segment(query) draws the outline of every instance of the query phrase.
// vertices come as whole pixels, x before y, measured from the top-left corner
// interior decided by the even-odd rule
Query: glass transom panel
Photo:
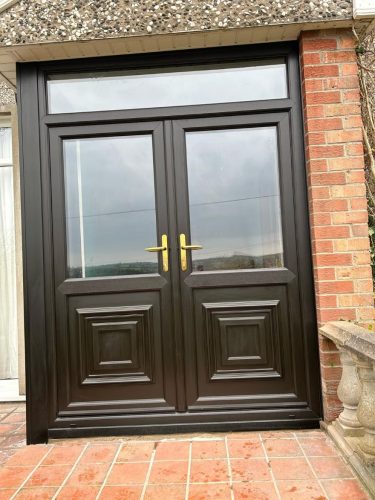
[[[282,59],[263,62],[220,65],[190,66],[152,70],[116,71],[59,75],[50,75],[47,82],[48,104],[49,113],[72,113],[96,111],[150,108],[249,101],[284,98],[288,97],[286,65]]]

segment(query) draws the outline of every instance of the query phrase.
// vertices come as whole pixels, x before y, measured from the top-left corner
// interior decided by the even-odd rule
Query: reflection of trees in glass
[[[86,266],[86,278],[95,277],[116,276],[129,275],[154,274],[158,272],[158,264],[150,262],[135,262],[131,263],[117,263],[104,265],[90,266]],[[70,267],[68,270],[68,278],[82,278],[82,267]]]
[[[222,256],[199,259],[195,259],[193,263],[193,270],[196,271],[234,270],[239,269],[249,269],[272,268],[280,268],[283,264],[283,254],[281,253],[259,256],[243,255],[234,255],[227,257]]]

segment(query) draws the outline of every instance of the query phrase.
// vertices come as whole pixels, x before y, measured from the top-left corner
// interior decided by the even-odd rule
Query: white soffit
[[[360,18],[368,18],[375,17],[375,0],[353,0],[353,16],[355,19]]]

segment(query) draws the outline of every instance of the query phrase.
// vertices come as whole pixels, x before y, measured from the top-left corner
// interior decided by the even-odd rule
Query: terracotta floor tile
[[[5,466],[0,469],[0,484],[2,488],[18,488],[32,471],[32,467],[9,467]]]
[[[67,486],[84,485],[97,485],[102,483],[108,471],[110,464],[106,463],[100,464],[79,464],[74,470],[67,483]]]
[[[52,498],[80,457],[79,462],[57,500],[95,500],[120,444],[121,449],[100,498],[110,500],[140,500],[153,451],[156,451],[144,500],[184,500],[186,488],[190,442],[192,448],[191,481],[189,485],[190,499],[224,500],[232,498],[229,485],[225,440],[227,436],[233,480],[234,500],[275,500],[277,492],[271,478],[271,468],[275,477],[282,499],[321,500],[329,496],[329,500],[369,500],[367,496],[334,446],[324,432],[318,430],[294,431],[243,432],[226,434],[185,434],[179,437],[160,436],[128,438],[122,445],[119,437],[65,440],[55,441],[49,445],[25,446],[23,413],[15,414],[3,410],[0,404],[0,415],[15,415],[0,425],[11,426],[10,434],[1,434],[0,439],[0,464],[6,460],[0,467],[0,500],[9,499],[27,479],[27,484],[15,498],[34,499]],[[264,455],[260,435],[268,451],[269,465]],[[328,496],[314,477],[312,468],[323,483]],[[42,460],[42,464],[28,480],[33,468]],[[308,456],[308,461],[303,455],[301,446]]]
[[[151,474],[149,480],[150,484],[181,483],[185,483],[187,479],[188,462],[182,461],[166,461],[164,462],[155,462],[151,470]]]
[[[80,460],[80,463],[94,463],[111,462],[113,459],[118,448],[118,444],[113,444],[109,443],[109,444],[94,445],[90,445],[85,451]]]
[[[272,458],[270,461],[271,468],[276,480],[298,480],[314,478],[313,472],[306,459],[304,458]]]
[[[250,483],[234,483],[233,486],[234,496],[235,500],[277,500],[277,494],[274,486],[272,482],[252,482]]]
[[[17,429],[18,425],[7,423],[1,423],[0,426],[0,435],[3,435],[8,434],[13,432]]]
[[[230,439],[256,439],[260,440],[260,433],[255,431],[234,431],[226,434],[229,440]]]
[[[232,458],[265,458],[265,456],[263,448],[262,443],[256,440],[245,439],[243,440],[230,440],[229,438],[228,443],[229,456]]]
[[[107,480],[107,485],[139,484],[143,484],[145,480],[149,466],[148,462],[140,462],[138,463],[116,463],[113,467],[111,471]]]
[[[25,417],[23,413],[14,413],[16,412],[9,414],[2,420],[2,423],[16,423],[23,424],[25,421]]]
[[[299,430],[294,432],[294,434],[298,437],[310,437],[319,438],[324,440],[326,436],[324,432],[322,430],[318,430],[317,429],[313,430]]]
[[[323,479],[346,478],[350,478],[354,476],[350,469],[345,463],[341,457],[311,457],[309,460],[318,478]]]
[[[271,481],[270,469],[265,459],[231,459],[231,465],[232,475],[233,481]]]
[[[0,489],[0,500],[10,500],[11,498],[17,490],[15,489]]]
[[[14,402],[12,403],[1,403],[0,406],[1,412],[7,412],[9,413],[13,411],[17,408],[16,404]]]
[[[47,454],[50,449],[48,446],[42,445],[36,445],[32,446],[29,446],[21,450],[17,450],[15,454],[7,461],[7,465],[17,466],[36,466],[43,458]]]
[[[167,500],[185,500],[186,485],[151,485],[147,487],[145,494],[144,500],[158,500],[162,499]]]
[[[214,441],[208,440],[210,441],[194,441],[192,444],[192,458],[195,459],[221,458],[226,458],[226,448],[224,440],[220,441]]]
[[[56,492],[57,488],[42,487],[44,488],[23,488],[16,496],[16,500],[47,500],[52,499]]]
[[[355,500],[368,500],[371,498],[364,491],[361,487],[358,481],[354,479],[336,479],[334,480],[323,480],[322,483],[324,488],[327,492],[330,500],[342,500],[346,499]]]
[[[25,413],[26,413],[26,403],[22,403],[21,405],[16,407],[14,411],[16,412]]]
[[[94,486],[86,485],[84,486],[65,486],[60,492],[58,496],[58,500],[83,500],[81,499],[90,500],[95,500],[96,497],[100,489],[100,486]]]
[[[141,498],[142,488],[141,486],[105,486],[100,496],[100,500],[138,500]]]
[[[228,465],[227,460],[222,459],[220,460],[193,460],[191,464],[190,481],[191,483],[208,482],[218,482],[227,481],[229,476],[228,471]]]
[[[60,486],[68,475],[70,471],[70,466],[40,466],[34,471],[32,475],[25,485],[26,488],[37,486]]]
[[[223,500],[231,500],[231,494],[229,484],[216,484],[198,485],[194,485],[190,485],[189,492],[188,500],[204,500],[208,499]]]
[[[260,434],[263,440],[266,439],[293,439],[295,438],[293,432],[287,431],[281,431],[277,430],[279,431],[262,431]]]
[[[74,464],[81,453],[85,447],[82,445],[72,445],[69,447],[54,447],[48,455],[43,462],[43,465],[70,465]]]
[[[299,438],[299,441],[305,453],[309,456],[337,456],[338,453],[334,447],[332,443],[330,443],[327,439],[305,438]]]
[[[125,443],[122,448],[116,460],[120,462],[125,461],[135,462],[138,461],[149,461],[151,457],[152,452],[155,446],[154,442],[143,442],[138,443]]]
[[[265,439],[264,443],[267,453],[269,457],[284,457],[299,456],[303,455],[302,451],[299,446],[297,440],[293,439],[284,439],[280,440],[276,439]]]
[[[20,448],[26,446],[26,440],[25,435],[9,435],[3,439],[0,444],[0,448]]]
[[[2,465],[10,459],[10,458],[18,451],[10,448],[5,448],[7,449],[0,449],[0,465]]]
[[[317,481],[311,480],[307,481],[305,480],[303,481],[277,481],[277,486],[279,490],[282,500],[324,500],[327,498],[324,493]],[[346,500],[346,497],[344,497],[340,500]]]
[[[156,448],[155,460],[188,460],[189,456],[189,452],[190,444],[188,441],[182,441],[178,442],[161,442],[157,443]]]
[[[13,434],[24,433],[26,436],[26,424],[24,423],[18,423],[13,425],[17,425],[17,427],[13,432]]]

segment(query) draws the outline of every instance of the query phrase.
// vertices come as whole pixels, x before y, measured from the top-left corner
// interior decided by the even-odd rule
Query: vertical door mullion
[[[164,123],[165,156],[165,160],[167,179],[167,198],[169,207],[170,269],[170,277],[172,289],[172,304],[174,324],[174,338],[176,393],[177,402],[176,406],[176,410],[182,412],[187,410],[186,396],[185,369],[184,371],[185,359],[185,355],[182,320],[183,309],[183,303],[181,299],[180,286],[180,278],[179,274],[180,260],[178,244],[178,218],[177,214],[178,210],[177,202],[179,195],[176,189],[177,184],[176,177],[176,155],[174,147],[173,126],[173,122],[167,119]]]
[[[186,272],[182,271],[181,267],[180,250],[178,253],[178,271],[180,283],[179,290],[182,307],[180,319],[180,327],[183,332],[183,346],[185,359],[183,364],[185,372],[186,381],[185,385],[186,389],[186,400],[187,410],[191,403],[197,399],[197,372],[196,343],[195,339],[196,329],[192,312],[194,307],[192,289],[183,283],[192,270],[191,252],[189,251],[187,256],[188,268]],[[190,243],[190,222],[187,167],[185,136],[185,131],[179,122],[173,120],[172,125],[175,182],[176,202],[177,232],[178,238],[181,233],[186,234],[187,242]],[[179,250],[179,241],[177,241],[178,248]]]

